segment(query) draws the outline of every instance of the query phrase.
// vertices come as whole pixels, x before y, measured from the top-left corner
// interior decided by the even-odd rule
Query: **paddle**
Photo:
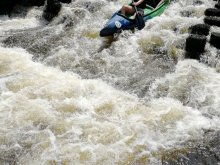
[[[145,23],[141,14],[138,12],[137,11],[136,5],[134,5],[136,16],[135,18],[138,29],[139,30],[143,29],[145,27]],[[134,0],[132,0],[133,2],[134,4]]]

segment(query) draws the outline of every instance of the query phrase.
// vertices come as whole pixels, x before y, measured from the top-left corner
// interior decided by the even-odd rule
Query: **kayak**
[[[110,36],[116,33],[120,33],[123,30],[131,30],[137,27],[137,25],[135,19],[133,19],[129,18],[133,15],[126,14],[128,15],[122,15],[121,12],[121,8],[120,10],[113,14],[113,15],[105,25],[103,29],[100,31],[100,35],[101,37]],[[170,2],[170,0],[166,0],[168,1],[163,2],[160,6],[156,8],[149,5],[146,5],[146,7],[144,10],[143,18],[144,22],[145,22],[150,19],[161,14],[165,9]],[[131,2],[127,5],[132,5],[132,2]]]

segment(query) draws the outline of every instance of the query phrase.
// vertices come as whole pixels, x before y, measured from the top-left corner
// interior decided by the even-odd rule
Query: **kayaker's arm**
[[[138,2],[134,2],[133,5],[137,6],[141,4],[144,0],[139,0]]]
[[[159,7],[163,2],[168,1],[166,0],[161,0],[155,8],[155,9]]]

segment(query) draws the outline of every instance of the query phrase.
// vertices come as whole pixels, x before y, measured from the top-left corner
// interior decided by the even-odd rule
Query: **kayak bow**
[[[100,35],[101,37],[110,36],[114,34],[115,33],[119,33],[123,30],[131,30],[137,27],[136,21],[134,19],[130,19],[130,17],[133,15],[129,15],[127,14],[126,16],[121,14],[121,10],[120,10],[113,14],[113,15],[106,24],[104,28],[100,31]],[[146,9],[145,7],[143,18],[144,22],[156,16],[161,14],[165,9],[169,3],[171,1],[169,0],[168,0],[163,3],[157,8],[151,7],[153,6],[146,5]],[[132,3],[130,3],[128,5],[132,6]]]

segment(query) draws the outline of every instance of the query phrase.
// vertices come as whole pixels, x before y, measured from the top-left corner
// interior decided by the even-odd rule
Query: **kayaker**
[[[151,7],[156,6],[155,8],[159,7],[162,3],[166,1],[167,0],[134,0],[134,3],[133,1],[132,6],[127,5],[123,5],[123,6],[121,10],[121,14],[125,15],[126,13],[133,14],[135,14],[130,18],[133,19],[134,19],[136,15],[134,7],[134,4],[137,8],[137,10],[142,16],[144,13],[144,9],[146,8],[146,4],[151,6],[153,6]]]

